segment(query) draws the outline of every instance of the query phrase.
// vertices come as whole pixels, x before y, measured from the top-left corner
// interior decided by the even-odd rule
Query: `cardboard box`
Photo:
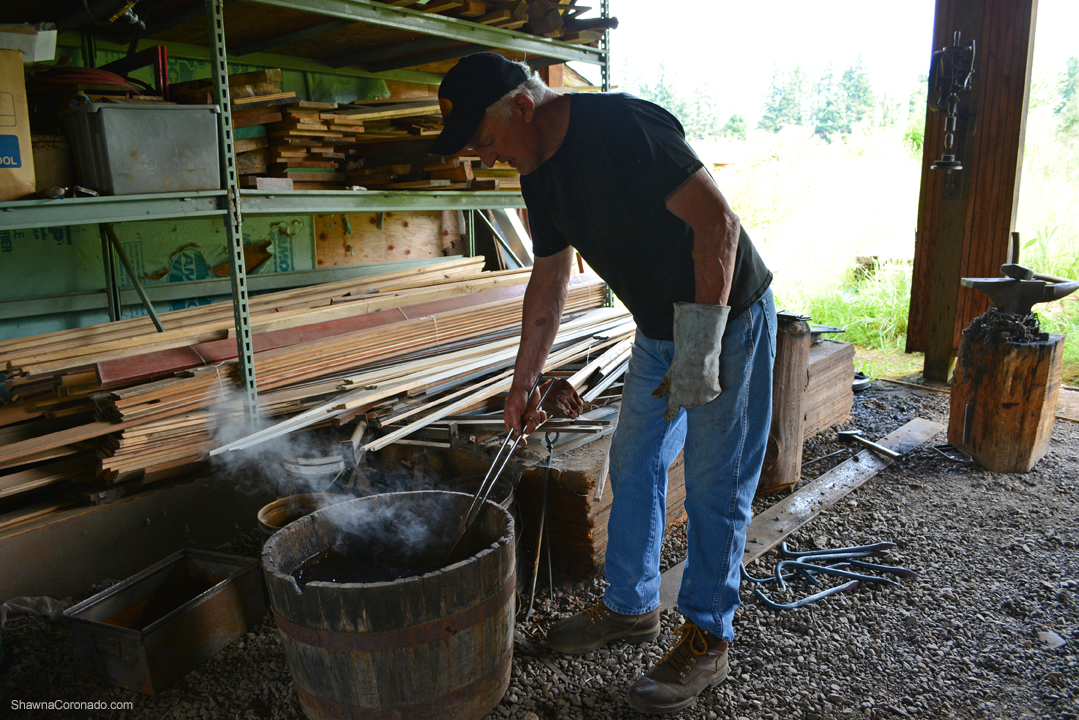
[[[0,49],[0,201],[15,200],[35,196],[35,178],[26,93],[21,50]]]
[[[31,139],[37,192],[41,193],[55,187],[69,187],[75,184],[75,176],[70,145],[66,136],[44,135],[33,135]]]
[[[0,24],[0,49],[16,49],[22,53],[22,59],[24,63],[51,61],[55,59],[57,34],[55,27],[52,23],[36,25],[26,24]]]

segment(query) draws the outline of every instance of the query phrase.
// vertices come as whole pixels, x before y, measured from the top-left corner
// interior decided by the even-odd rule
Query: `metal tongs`
[[[514,432],[510,431],[507,435],[497,452],[488,471],[475,494],[468,510],[462,519],[447,554],[447,560],[451,557],[454,551],[476,518],[507,465],[513,453],[525,436],[523,432],[518,434],[514,440]],[[543,377],[541,372],[529,393],[526,405],[526,411],[533,395],[540,385]],[[537,408],[541,407],[556,383],[551,382],[539,401]],[[503,457],[503,452],[508,446],[508,450]],[[511,438],[515,441],[510,445]]]

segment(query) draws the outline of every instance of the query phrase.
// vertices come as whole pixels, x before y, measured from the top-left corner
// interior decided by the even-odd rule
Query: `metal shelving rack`
[[[0,228],[17,229],[50,226],[218,216],[226,219],[238,352],[247,417],[252,423],[258,418],[257,397],[247,304],[248,281],[242,251],[242,214],[317,214],[398,211],[495,209],[525,207],[519,192],[407,191],[390,192],[310,191],[279,192],[241,191],[237,183],[227,79],[225,8],[236,0],[205,0],[205,16],[209,26],[209,56],[214,82],[215,101],[223,110],[219,117],[222,190],[53,200],[31,200],[0,203]],[[277,57],[283,66],[302,62],[310,70],[331,72],[344,65],[360,67],[371,77],[416,75],[417,80],[438,78],[430,72],[408,72],[401,69],[450,60],[481,50],[500,49],[521,53],[534,68],[569,61],[601,65],[602,89],[610,90],[609,32],[605,32],[598,48],[572,44],[368,0],[247,0],[252,3],[325,17],[327,21],[240,48],[245,62],[272,65]],[[295,54],[270,55],[261,51],[300,44],[326,32],[363,24],[405,33],[408,39],[395,45],[355,52],[341,62],[309,61]],[[601,17],[609,17],[609,0],[601,0]],[[181,21],[190,22],[199,18],[192,10]]]

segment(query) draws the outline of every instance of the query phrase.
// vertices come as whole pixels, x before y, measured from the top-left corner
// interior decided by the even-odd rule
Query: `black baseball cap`
[[[497,54],[484,52],[470,55],[463,58],[445,75],[438,91],[439,105],[443,120],[444,129],[435,141],[430,151],[434,155],[452,155],[463,149],[475,133],[485,115],[487,108],[528,79],[528,73],[518,65]]]

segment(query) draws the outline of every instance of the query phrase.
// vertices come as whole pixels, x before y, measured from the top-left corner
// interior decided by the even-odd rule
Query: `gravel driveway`
[[[898,546],[885,561],[920,572],[920,579],[900,579],[897,587],[864,585],[797,610],[778,613],[762,606],[744,585],[728,679],[674,718],[822,719],[829,718],[1079,718],[1079,424],[1058,420],[1050,453],[1029,475],[996,474],[949,461],[926,444],[884,471],[787,539],[797,549],[813,549],[891,540]],[[63,627],[37,618],[11,619],[2,631],[8,659],[0,675],[0,698],[6,713],[11,699],[134,700],[134,711],[75,715],[157,720],[191,718],[302,718],[271,618],[267,617],[260,626],[172,687],[150,698],[100,684],[79,674]],[[593,580],[549,600],[542,592],[531,622],[519,623],[512,682],[505,698],[489,719],[640,718],[623,700],[634,680],[663,654],[681,618],[677,611],[665,612],[660,640],[643,646],[620,645],[571,658],[543,650],[544,631],[554,620],[588,606],[602,594],[602,580]],[[876,439],[916,416],[947,422],[947,395],[880,382],[857,396],[850,424]],[[828,430],[805,443],[805,462],[847,448]],[[664,567],[684,556],[684,531],[675,527],[664,544]],[[261,538],[250,533],[225,550],[256,554]],[[807,466],[806,481],[844,460],[847,452]],[[770,573],[777,556],[772,552],[748,568],[757,576]],[[12,717],[59,717],[54,713],[17,712]],[[796,586],[791,597],[816,591]],[[757,501],[758,513],[776,500]],[[87,597],[107,584],[86,590]]]

